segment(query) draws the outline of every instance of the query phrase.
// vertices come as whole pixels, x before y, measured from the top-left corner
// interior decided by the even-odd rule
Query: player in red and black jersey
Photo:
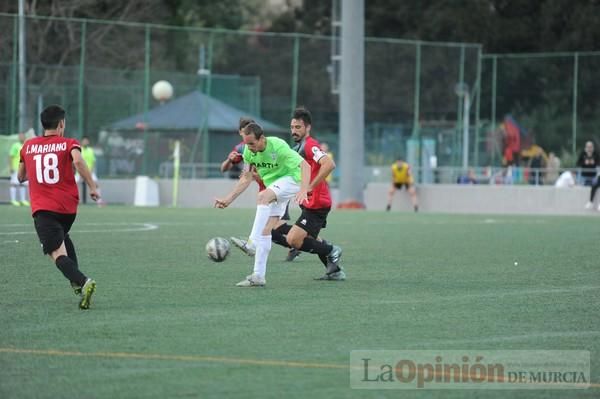
[[[65,111],[60,106],[52,105],[43,110],[40,116],[44,132],[43,136],[33,138],[25,142],[20,153],[20,163],[18,171],[19,182],[29,181],[30,199],[35,228],[45,254],[49,255],[55,263],[57,267],[70,282],[77,295],[82,295],[79,305],[81,309],[89,309],[91,297],[95,290],[96,285],[95,281],[85,276],[79,269],[74,245],[69,236],[70,229],[76,218],[79,196],[73,169],[73,166],[89,187],[90,196],[94,201],[99,199],[97,187],[81,155],[81,146],[77,140],[64,137],[65,123]]]
[[[300,205],[302,212],[295,225],[290,227],[286,234],[287,241],[292,247],[305,252],[317,253],[326,268],[326,274],[319,280],[344,280],[346,275],[339,264],[342,252],[340,247],[318,238],[321,229],[326,227],[327,217],[332,205],[330,190],[326,179],[336,167],[332,158],[322,151],[317,140],[311,136],[312,116],[306,108],[300,107],[294,111],[290,125],[292,138],[296,143],[295,150],[311,165],[311,176],[308,201]]]

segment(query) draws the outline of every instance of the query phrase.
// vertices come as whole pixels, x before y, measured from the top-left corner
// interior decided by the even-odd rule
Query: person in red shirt
[[[336,167],[332,158],[322,151],[317,140],[311,136],[312,117],[308,109],[300,107],[294,111],[290,125],[292,138],[296,143],[295,149],[307,162],[311,167],[311,175],[308,201],[300,205],[302,212],[294,225],[290,227],[286,234],[287,241],[290,246],[304,252],[316,253],[326,268],[326,273],[318,280],[343,280],[347,277],[339,264],[342,252],[340,247],[318,238],[320,230],[326,227],[327,221],[327,216],[331,209],[332,202],[329,187],[326,179]]]
[[[81,147],[78,140],[64,137],[65,125],[65,110],[57,105],[50,105],[43,110],[40,117],[44,132],[42,136],[27,140],[21,149],[18,176],[20,182],[29,181],[30,200],[35,229],[42,245],[43,253],[49,255],[57,267],[70,282],[76,294],[81,296],[79,307],[84,310],[89,308],[92,295],[96,287],[95,281],[83,274],[79,269],[75,247],[69,236],[70,229],[75,220],[79,201],[79,195],[74,174],[73,166],[89,187],[90,196],[95,201],[99,199],[97,187],[81,155]]]

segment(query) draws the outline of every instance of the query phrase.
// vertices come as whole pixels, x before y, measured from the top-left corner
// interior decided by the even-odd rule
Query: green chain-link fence
[[[235,122],[225,130],[202,122],[192,129],[154,128],[146,123],[147,115],[162,106],[151,95],[152,84],[158,80],[167,80],[174,86],[174,101],[197,91],[242,114],[261,118],[279,127],[272,132],[287,138],[290,113],[296,105],[306,105],[314,115],[313,132],[337,153],[339,121],[338,95],[333,93],[332,43],[336,38],[312,35],[264,33],[178,27],[119,22],[30,16],[26,18],[27,56],[27,125],[39,130],[37,117],[40,107],[53,103],[61,103],[68,112],[68,133],[74,137],[89,136],[102,151],[99,164],[100,175],[158,174],[162,163],[168,162],[173,139],[183,140],[183,162],[208,164],[220,161],[238,140]],[[399,154],[422,166],[435,154],[438,166],[462,166],[463,126],[465,104],[455,90],[460,82],[470,95],[469,122],[469,165],[500,165],[502,143],[496,132],[504,116],[510,113],[544,149],[571,156],[580,149],[584,140],[596,138],[597,82],[592,78],[600,61],[599,53],[507,55],[484,55],[479,44],[418,42],[406,40],[366,38],[365,47],[366,165],[388,165]],[[18,130],[18,90],[17,15],[0,14],[4,34],[0,47],[0,128],[5,135]],[[119,131],[114,124],[133,115],[140,115],[140,123],[136,128]],[[219,111],[215,107],[195,110],[200,116]],[[425,141],[434,154],[415,151]]]

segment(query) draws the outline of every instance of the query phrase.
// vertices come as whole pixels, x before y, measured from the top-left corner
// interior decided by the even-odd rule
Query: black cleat
[[[288,253],[287,257],[286,257],[285,261],[290,262],[295,260],[301,253],[301,251],[297,249],[293,248],[291,248]]]
[[[328,264],[327,265],[326,274],[329,275],[339,272],[341,270],[339,264],[340,259],[342,254],[342,250],[339,246],[333,245],[333,249],[327,257]]]

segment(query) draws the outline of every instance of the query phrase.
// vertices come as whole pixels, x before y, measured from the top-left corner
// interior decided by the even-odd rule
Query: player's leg
[[[39,211],[34,216],[34,222],[35,228],[41,243],[43,252],[51,257],[56,266],[69,281],[74,289],[79,288],[82,296],[79,307],[83,309],[88,309],[91,297],[95,290],[95,284],[94,280],[88,278],[80,271],[76,262],[68,256],[67,246],[65,244],[65,237],[68,237],[68,232],[75,219],[75,215],[62,215],[51,212]],[[73,243],[68,239],[71,245]]]
[[[68,257],[67,250],[64,243],[65,237],[65,220],[59,220],[65,217],[51,212],[39,211],[34,216],[34,223],[36,231],[42,245],[43,253],[49,255],[52,259],[57,267],[70,282],[74,286],[82,287],[88,278],[78,269],[77,263]],[[70,227],[67,220],[67,226]],[[72,220],[75,219],[73,214]]]
[[[278,199],[275,193],[272,189],[268,188],[258,193],[256,213],[250,237],[256,248],[256,252],[254,258],[254,266],[252,275],[248,276],[245,280],[236,285],[241,287],[264,286],[266,281],[266,265],[271,247],[271,231],[275,226],[281,215],[271,216],[271,204]]]
[[[388,200],[386,208],[386,211],[390,211],[393,199],[394,194],[397,189],[396,185],[394,184],[392,184],[388,192]]]
[[[323,262],[326,269],[326,274],[336,273],[340,271],[340,267],[339,262],[342,252],[341,248],[326,241],[317,239],[321,229],[326,225],[326,219],[330,209],[320,209],[316,210],[303,208],[302,213],[290,231],[287,236],[288,243],[293,247],[302,251],[317,254]]]
[[[20,204],[24,206],[30,206],[30,203],[27,198],[28,186],[27,187],[28,181],[18,185],[19,200]]]
[[[291,226],[286,223],[290,220],[289,211],[289,201],[286,207],[285,212],[281,218],[277,223],[271,233],[272,235],[272,239],[273,243],[274,243],[287,248],[291,248],[287,242],[285,235],[286,236]]]
[[[17,194],[18,190],[19,184],[17,176],[17,172],[13,172],[11,175],[10,180],[10,201],[12,205],[16,206],[20,206],[21,204],[18,200]]]
[[[417,212],[419,208],[417,195],[416,190],[414,184],[408,183],[407,186],[407,190],[410,196],[414,211]]]
[[[273,242],[284,247],[289,248],[285,261],[290,262],[297,258],[300,255],[301,251],[295,248],[291,247],[287,241],[286,237],[292,227],[291,225],[287,223],[290,219],[289,210],[289,201],[286,207],[285,212],[280,221],[272,232],[272,238]]]

